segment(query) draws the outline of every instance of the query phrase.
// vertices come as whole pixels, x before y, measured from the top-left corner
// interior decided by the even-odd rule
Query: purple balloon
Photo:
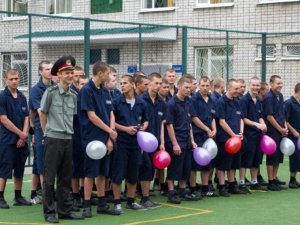
[[[271,155],[275,152],[277,148],[277,144],[276,143],[272,138],[267,135],[263,135],[260,141],[260,147],[263,152],[267,155]]]
[[[138,131],[137,134],[137,141],[141,149],[146,152],[153,152],[157,150],[158,146],[158,141],[156,137],[151,133],[142,131]]]
[[[300,136],[297,141],[297,147],[300,152]]]
[[[193,155],[194,159],[198,165],[205,166],[209,164],[211,160],[211,158],[210,154],[206,149],[199,147],[198,147],[193,150]]]

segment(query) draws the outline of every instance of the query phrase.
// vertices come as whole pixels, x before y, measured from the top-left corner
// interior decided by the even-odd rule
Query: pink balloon
[[[277,145],[275,141],[270,137],[267,135],[263,135],[260,141],[260,147],[263,152],[268,155],[273,155],[271,154],[275,153],[276,149],[277,149]]]
[[[141,149],[146,152],[153,152],[157,150],[158,146],[158,141],[156,137],[151,133],[142,131],[138,131],[137,134],[137,141]]]
[[[297,147],[300,152],[300,136],[297,141]]]
[[[199,164],[201,166],[205,166],[209,164],[211,160],[211,157],[209,153],[206,149],[199,147],[198,147],[193,150],[193,155],[194,159],[198,165]]]

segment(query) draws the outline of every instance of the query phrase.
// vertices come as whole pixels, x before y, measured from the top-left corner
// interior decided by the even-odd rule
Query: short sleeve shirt
[[[17,90],[17,98],[14,98],[10,91],[9,90],[7,86],[0,94],[0,115],[6,115],[7,117],[18,129],[23,130],[25,118],[29,115],[26,97],[23,94],[23,93]],[[0,142],[6,144],[16,144],[19,138],[17,134],[14,133],[9,130],[3,125],[1,125],[0,128]]]
[[[109,136],[107,133],[98,127],[89,120],[87,113],[90,111],[95,112],[96,116],[97,116],[108,126],[110,126],[110,114],[113,109],[112,105],[112,101],[108,91],[102,84],[99,89],[95,85],[91,78],[88,83],[83,86],[79,93],[79,101],[78,105],[80,105],[80,116],[79,118],[81,126],[81,131],[83,146],[85,146],[90,142],[94,140],[99,140],[105,144]]]

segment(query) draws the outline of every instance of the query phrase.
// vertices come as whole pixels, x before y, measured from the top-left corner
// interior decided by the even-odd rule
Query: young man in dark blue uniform
[[[120,201],[121,195],[121,184],[124,179],[126,179],[127,191],[127,204],[125,208],[135,210],[145,210],[145,208],[134,201],[135,194],[141,160],[141,150],[138,145],[136,134],[139,130],[142,131],[146,130],[148,126],[147,104],[140,98],[136,98],[134,91],[134,84],[132,76],[128,75],[122,75],[120,85],[123,94],[113,101],[114,112],[116,124],[116,128],[118,131],[118,136],[116,144],[116,150],[114,153],[112,177],[113,189],[115,205],[115,209],[122,213],[123,212]]]
[[[282,183],[278,182],[277,177],[277,173],[279,168],[279,164],[283,162],[283,155],[280,149],[280,144],[282,137],[287,136],[288,134],[288,130],[285,117],[284,106],[284,100],[281,91],[283,84],[281,77],[277,75],[273,75],[270,79],[270,84],[271,88],[269,92],[265,96],[263,102],[263,109],[265,117],[267,128],[267,135],[274,139],[277,145],[277,148],[274,154],[267,156],[267,170],[269,182],[268,185],[268,189],[274,191],[285,189],[286,188],[281,186]]]
[[[177,94],[178,90],[176,86],[175,87],[176,77],[176,72],[172,69],[168,69],[165,71],[164,78],[165,79],[169,82],[169,92],[167,96],[167,98],[168,100],[172,98],[173,96]]]
[[[191,92],[191,80],[183,77],[178,82],[178,92],[167,102],[166,121],[169,138],[168,142],[166,144],[166,148],[171,156],[171,163],[168,168],[167,176],[168,190],[168,202],[176,204],[181,203],[181,200],[189,200],[192,201],[200,199],[193,194],[189,194],[186,190],[186,185],[191,173],[191,165],[192,149],[198,146],[194,142],[191,124],[191,106],[191,102],[189,97]],[[174,180],[179,181],[179,193],[180,199],[176,196],[176,192],[174,189]]]
[[[42,202],[37,196],[36,191],[35,192],[39,179],[42,185],[43,184],[44,164],[44,151],[43,136],[43,132],[40,123],[40,111],[39,113],[41,99],[46,89],[53,85],[51,71],[53,65],[49,60],[44,60],[39,63],[39,75],[41,76],[39,81],[36,85],[31,88],[29,100],[31,102],[30,107],[30,117],[31,125],[34,130],[34,140],[36,155],[36,160],[37,172],[40,176],[33,176],[32,183],[31,203],[35,204]]]
[[[300,183],[297,182],[296,177],[297,172],[300,172],[300,153],[299,148],[297,145],[297,140],[298,140],[300,136],[299,131],[300,133],[300,83],[295,84],[294,92],[294,96],[290,97],[285,103],[286,122],[290,133],[288,137],[294,142],[296,148],[294,153],[290,157],[290,175],[289,188],[296,189],[296,188],[300,188]]]
[[[164,143],[164,139],[163,124],[165,121],[165,111],[166,105],[165,103],[158,94],[160,88],[162,83],[162,78],[160,74],[156,73],[153,73],[148,76],[150,82],[148,86],[148,91],[142,94],[141,97],[147,105],[147,109],[149,117],[149,125],[146,131],[152,133],[159,140],[159,144],[158,148],[165,151]],[[150,187],[150,183],[153,179],[155,170],[152,160],[154,153],[142,152],[142,163],[140,167],[139,176],[142,192],[142,198],[140,204],[146,208],[152,209],[160,207],[162,205],[152,202],[149,198]]]
[[[261,102],[258,97],[258,93],[260,89],[260,82],[261,84],[260,78],[254,77],[250,79],[249,88],[249,92],[245,95],[239,101],[244,118],[243,119],[245,125],[244,134],[244,138],[243,143],[244,147],[242,153],[241,161],[240,178],[240,189],[245,190],[246,188],[245,179],[246,169],[250,167],[251,179],[251,183],[250,190],[268,190],[259,184],[257,180],[258,169],[260,164],[261,156],[262,152],[260,149],[259,145],[262,134],[266,132],[267,128],[262,116],[262,106]]]
[[[239,89],[239,85],[237,81],[232,79],[227,82],[227,92],[220,98],[216,104],[217,108],[217,114],[216,118],[218,119],[218,130],[217,134],[218,152],[216,160],[216,167],[218,170],[219,190],[219,194],[226,197],[230,196],[225,187],[225,170],[227,173],[229,184],[229,192],[233,194],[241,194],[242,192],[240,191],[235,183],[235,170],[240,169],[240,152],[236,153],[236,155],[231,155],[225,151],[225,142],[231,137],[237,137],[243,140],[243,134],[244,124],[242,118],[242,113],[238,101],[235,99],[238,95]]]
[[[223,94],[225,87],[225,83],[223,78],[219,77],[217,78],[215,78],[213,82],[213,92],[211,93],[211,97],[214,102],[217,102],[218,100]]]
[[[73,211],[79,211],[79,207],[80,208],[84,207],[81,201],[84,197],[84,186],[83,182],[84,178],[84,160],[85,154],[85,150],[83,147],[81,137],[81,130],[79,118],[80,112],[80,105],[77,104],[77,115],[74,115],[73,125],[74,133],[72,139],[73,143],[72,166],[72,184],[73,206]],[[84,74],[83,68],[79,66],[75,66],[73,77],[73,81],[70,87],[73,90],[78,94],[81,87],[82,80],[88,81],[87,77]],[[77,103],[79,102],[77,98]]]
[[[115,141],[117,134],[115,130],[115,121],[113,113],[112,101],[107,89],[104,87],[104,83],[109,80],[109,72],[110,72],[108,64],[99,61],[93,65],[93,76],[88,83],[84,85],[79,94],[81,111],[80,116],[82,142],[84,149],[92,141],[97,140],[102,142],[107,146],[108,153],[104,158],[97,160],[92,159],[85,155],[84,170],[85,175],[84,186],[84,206],[83,217],[92,217],[91,204],[91,196],[94,178],[96,178],[96,182],[98,201],[97,213],[103,213],[113,215],[119,215],[120,213],[109,207],[105,198],[105,180],[109,175],[109,160],[110,162],[109,154],[113,149],[113,141]]]
[[[0,130],[0,208],[6,209],[10,207],[4,199],[4,192],[7,179],[12,179],[12,171],[14,171],[14,181],[15,193],[14,206],[29,206],[32,204],[25,200],[21,193],[25,163],[29,154],[29,150],[27,144],[29,121],[29,116],[26,97],[17,89],[20,81],[19,72],[15,69],[9,69],[5,74],[4,78],[7,86],[5,87],[4,91],[0,93],[0,119],[1,123]]]
[[[195,117],[192,118],[193,123],[192,124],[194,139],[198,146],[202,146],[206,139],[210,138],[214,138],[216,134],[215,112],[215,103],[208,94],[210,87],[210,81],[208,77],[205,76],[200,78],[199,85],[199,91],[194,94],[191,98]],[[199,170],[201,171],[202,188],[202,195],[208,197],[214,197],[218,194],[209,189],[209,176],[212,165],[211,163],[207,166],[199,166],[192,157],[192,170],[190,180],[190,187],[192,194],[195,190],[196,186],[196,171]]]

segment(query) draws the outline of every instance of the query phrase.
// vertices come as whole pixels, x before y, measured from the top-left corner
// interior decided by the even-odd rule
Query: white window
[[[293,57],[300,58],[300,44],[289,44],[287,45],[283,45],[283,55],[286,57]]]
[[[196,6],[199,7],[211,7],[228,6],[232,6],[234,4],[234,0],[196,0]]]
[[[175,7],[176,0],[141,0],[142,2],[142,9],[153,9],[166,8],[170,8]]]
[[[4,78],[5,71],[6,71],[13,68],[18,70],[20,75],[20,87],[27,87],[28,83],[28,68],[27,53],[25,52],[18,52],[16,53],[3,53],[2,56],[2,60],[3,64],[2,65],[2,78]],[[1,88],[5,86],[4,82],[3,84],[2,82]]]
[[[227,52],[226,47],[210,47],[206,48],[196,48],[195,51],[195,73],[197,77],[206,76],[211,77],[209,78],[213,79],[216,77],[220,77],[226,78],[227,74]],[[228,53],[229,57],[228,66],[229,73],[229,77],[232,77],[233,73],[233,47],[229,47],[229,51]]]
[[[46,0],[46,13],[49,14],[71,14],[72,12],[72,0]]]
[[[266,45],[266,58],[274,58],[276,57],[275,53],[276,55],[276,45]],[[257,48],[257,58],[261,59],[261,45],[258,45]]]
[[[289,2],[296,2],[300,1],[300,0],[259,0],[260,5],[261,4],[268,3],[274,3]]]
[[[5,7],[6,11],[10,11],[23,13],[27,13],[28,11],[28,0],[5,0]],[[16,16],[20,16],[19,15],[13,14],[7,14],[8,17]]]

